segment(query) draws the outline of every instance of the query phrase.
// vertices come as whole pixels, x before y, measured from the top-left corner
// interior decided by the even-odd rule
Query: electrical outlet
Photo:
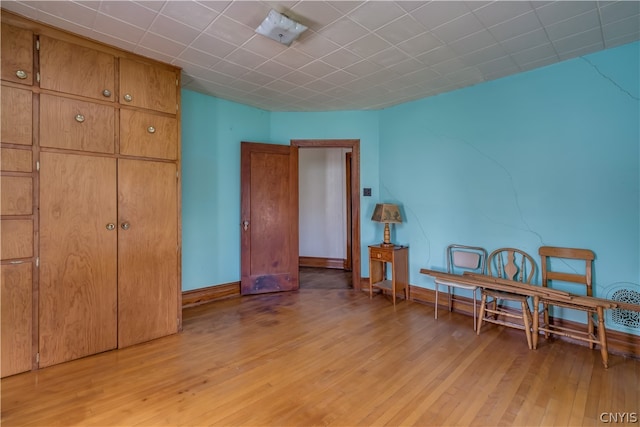
[[[370,198],[371,194],[371,188],[363,188],[363,196],[367,197],[368,195]]]

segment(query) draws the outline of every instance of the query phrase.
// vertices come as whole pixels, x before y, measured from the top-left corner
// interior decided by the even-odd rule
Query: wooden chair
[[[523,330],[524,330],[529,349],[533,348],[531,331],[532,317],[527,296],[514,293],[483,288],[478,323],[477,332],[479,336],[483,321]],[[498,248],[489,255],[487,266],[488,275],[529,284],[533,280],[535,272],[535,261],[530,255],[523,251],[513,248]],[[520,303],[520,312],[513,308],[502,305],[506,302]],[[520,319],[523,323],[516,323],[514,319]]]
[[[550,334],[563,336],[588,343],[590,348],[594,349],[594,344],[600,344],[604,366],[608,367],[607,346],[604,322],[604,309],[599,306],[588,307],[583,305],[572,304],[571,301],[559,301],[541,297],[540,302],[543,307],[543,321],[538,330],[544,332],[546,339]],[[592,250],[573,248],[545,246],[539,248],[539,253],[541,260],[542,287],[550,287],[551,281],[582,285],[582,291],[586,296],[593,297],[592,282],[592,266],[595,255]],[[578,327],[570,327],[551,324],[549,306],[558,307],[586,312],[587,316],[586,330]],[[559,268],[563,259],[582,261],[579,272],[566,263],[564,268]],[[594,323],[598,323],[598,334],[595,333]]]
[[[478,247],[453,244],[448,246],[446,250],[447,264],[447,272],[454,274],[462,274],[466,272],[485,274],[486,270],[487,251],[483,247]],[[476,297],[478,286],[460,283],[450,280],[435,279],[435,319],[438,319],[438,304],[439,286],[443,285],[447,287],[448,297],[448,307],[450,312],[452,309],[452,299],[453,289],[457,288],[469,290],[473,291],[473,326],[476,331],[476,319],[477,301]]]

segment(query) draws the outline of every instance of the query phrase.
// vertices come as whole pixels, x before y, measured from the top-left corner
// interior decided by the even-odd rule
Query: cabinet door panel
[[[31,150],[4,148],[0,148],[0,170],[14,172],[31,172],[33,168],[32,158],[32,154]]]
[[[116,159],[59,153],[41,152],[40,171],[40,254],[39,329],[40,368],[115,348],[117,344],[117,284],[117,229],[108,230],[107,225],[116,223]]]
[[[32,279],[32,262],[26,262],[19,264],[8,264],[0,266],[1,285],[0,296],[1,305],[0,310],[2,328],[0,357],[1,363],[0,376],[3,377],[31,370],[32,366]]]
[[[10,87],[2,85],[1,98],[1,119],[0,137],[2,142],[6,143],[28,145],[32,145],[32,92],[29,90]]]
[[[114,153],[115,117],[115,108],[108,106],[43,94],[40,101],[40,146],[106,153]]]
[[[149,161],[121,159],[118,164],[118,200],[119,216],[118,267],[119,285],[118,324],[118,346],[124,347],[178,332],[178,297],[177,184],[175,164]]]
[[[177,82],[178,76],[176,71],[162,68],[148,64],[127,59],[120,58],[120,103],[125,105],[155,110],[163,112],[175,114],[177,110]]]
[[[2,237],[0,244],[0,254],[3,260],[26,258],[31,258],[33,255],[33,221],[30,219],[2,219],[0,222],[0,233]]]
[[[2,176],[0,179],[0,189],[1,193],[0,200],[0,215],[31,215],[33,212],[33,181],[31,176]]]
[[[44,36],[40,36],[40,70],[41,80],[40,84],[41,88],[114,102],[115,72],[115,59],[113,55],[86,47],[69,43]]]
[[[28,30],[15,27],[2,23],[1,26],[1,36],[0,73],[2,80],[29,85],[33,85],[33,33]]]
[[[125,109],[120,109],[120,153],[127,155],[175,160],[177,157],[177,119]]]

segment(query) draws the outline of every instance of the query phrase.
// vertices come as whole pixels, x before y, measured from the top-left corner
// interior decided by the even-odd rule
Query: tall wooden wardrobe
[[[1,277],[1,372],[2,377],[144,342],[178,332],[181,327],[180,242],[180,69],[84,38],[2,11],[1,92]]]

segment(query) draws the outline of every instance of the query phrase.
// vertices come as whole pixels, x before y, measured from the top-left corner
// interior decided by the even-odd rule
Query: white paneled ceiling
[[[51,25],[155,59],[181,67],[184,88],[271,111],[314,111],[379,109],[536,68],[640,39],[640,1],[314,1],[203,1],[10,1],[2,0],[2,8]],[[288,47],[253,32],[272,8],[310,28]]]

